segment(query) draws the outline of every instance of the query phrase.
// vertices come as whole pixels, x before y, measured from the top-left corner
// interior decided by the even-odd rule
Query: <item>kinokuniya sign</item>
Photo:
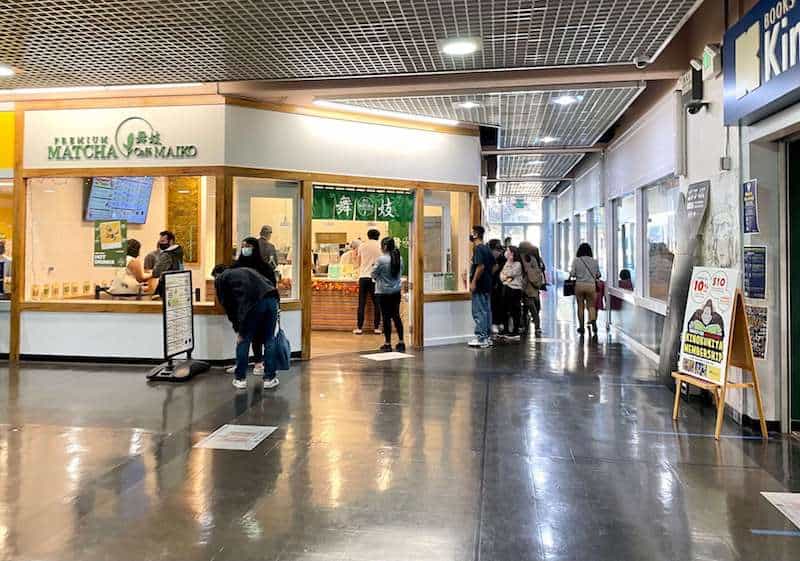
[[[724,40],[724,54],[723,58],[725,101],[725,125],[751,124],[800,100],[800,0],[761,0],[738,22],[726,32]]]
[[[125,119],[119,123],[112,135],[88,134],[84,136],[72,134],[68,136],[56,136],[47,148],[48,160],[61,161],[90,160],[117,160],[121,159],[138,160],[157,160],[188,159],[197,157],[198,149],[196,145],[171,145],[151,123],[142,117],[133,116]]]

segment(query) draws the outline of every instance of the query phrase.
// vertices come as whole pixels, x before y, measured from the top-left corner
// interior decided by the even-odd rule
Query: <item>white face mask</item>
[[[253,247],[243,247],[241,250],[241,255],[245,257],[249,257],[252,256],[253,251]]]

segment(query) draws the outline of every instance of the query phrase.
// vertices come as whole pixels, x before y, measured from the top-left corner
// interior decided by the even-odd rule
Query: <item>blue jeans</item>
[[[242,380],[246,378],[250,347],[254,342],[259,349],[253,353],[258,357],[260,353],[264,358],[264,365],[265,369],[264,380],[274,379],[277,373],[270,367],[278,310],[278,299],[274,296],[270,296],[263,299],[249,312],[240,328],[239,337],[236,348],[236,366],[235,375],[237,379]]]
[[[475,335],[482,342],[488,340],[490,333],[492,318],[490,300],[490,294],[481,292],[472,292],[472,314],[475,325]]]

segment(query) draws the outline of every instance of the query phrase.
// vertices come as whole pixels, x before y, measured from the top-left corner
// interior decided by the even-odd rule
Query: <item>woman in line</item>
[[[277,386],[279,381],[274,370],[269,367],[270,360],[265,360],[265,356],[270,358],[278,314],[270,314],[267,321],[263,325],[259,325],[252,335],[252,347],[255,364],[253,371],[253,375],[263,375],[264,387],[269,389]],[[273,287],[277,287],[277,281],[274,268],[263,260],[258,239],[254,237],[247,237],[241,242],[239,257],[233,263],[231,268],[249,268],[254,270],[267,280]],[[279,305],[280,299],[277,288],[273,294]]]
[[[519,251],[517,247],[513,246],[509,246],[506,250],[505,255],[506,262],[500,274],[501,280],[504,286],[504,300],[507,311],[505,317],[505,329],[507,334],[513,337],[518,336],[521,328],[521,313],[523,282],[523,276],[522,265]],[[514,323],[512,328],[509,322]]]
[[[145,271],[140,255],[141,249],[141,243],[135,239],[129,239],[127,242],[126,257],[126,267],[117,274],[110,287],[109,292],[115,296],[137,296],[143,293],[143,285],[152,279],[152,274]]]
[[[541,257],[539,247],[532,245],[523,257],[522,262],[525,279],[524,300],[524,307],[534,323],[536,337],[542,336],[540,315],[541,307],[540,291],[545,285],[546,281],[544,273],[545,268]]]
[[[380,347],[381,351],[392,352],[391,337],[391,325],[393,321],[398,337],[396,351],[405,352],[404,334],[402,321],[400,315],[402,258],[392,237],[385,237],[381,242],[382,255],[377,258],[372,274],[372,278],[375,283],[375,290],[382,315],[383,332],[385,339],[384,345]]]
[[[570,277],[575,279],[575,297],[577,302],[578,328],[577,332],[583,337],[585,330],[585,310],[588,309],[590,334],[593,338],[598,336],[596,321],[597,316],[596,303],[596,282],[600,277],[599,265],[594,258],[591,246],[587,243],[581,243],[578,249],[576,257],[571,264]]]

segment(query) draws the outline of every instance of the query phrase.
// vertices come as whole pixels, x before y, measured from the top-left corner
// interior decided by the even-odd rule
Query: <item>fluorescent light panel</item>
[[[481,39],[477,37],[456,37],[439,41],[439,48],[442,53],[451,56],[466,56],[474,53],[481,49],[482,43]]]
[[[318,106],[347,112],[372,115],[404,120],[410,120],[450,126],[455,126],[460,123],[455,120],[431,117],[420,115],[410,114],[356,106],[320,99],[316,99],[313,103]]]
[[[9,94],[38,94],[61,93],[78,93],[129,90],[164,89],[189,88],[203,85],[203,83],[171,83],[167,84],[122,85],[106,86],[92,86],[70,87],[36,88],[21,88],[0,90],[0,95]]]
[[[15,75],[15,72],[13,68],[9,66],[4,64],[0,64],[0,77],[10,77]]]

